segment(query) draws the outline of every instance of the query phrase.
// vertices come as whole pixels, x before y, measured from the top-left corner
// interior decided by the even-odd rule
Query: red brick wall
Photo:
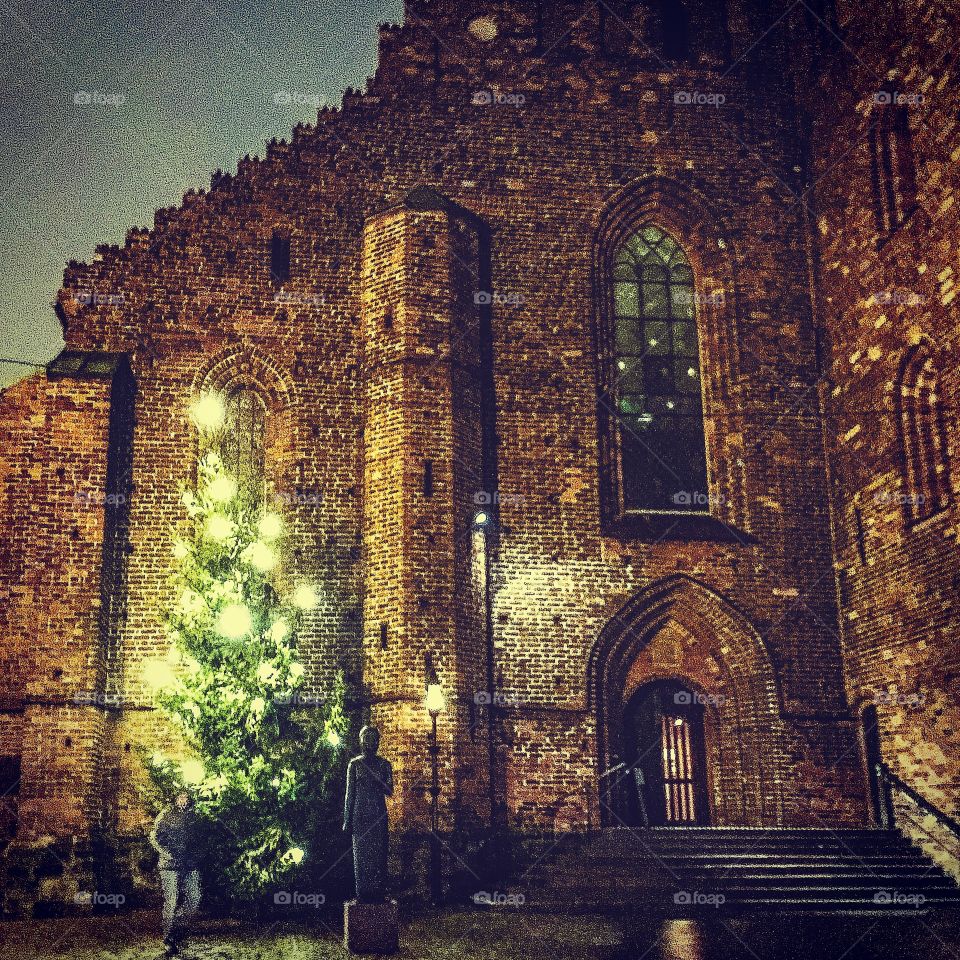
[[[23,537],[31,528],[40,508],[34,490],[45,441],[44,430],[47,420],[45,396],[46,378],[41,375],[25,379],[3,391],[0,410],[0,480],[3,502],[0,521],[0,561],[4,573],[0,584],[0,629],[5,637],[20,615],[24,589],[25,566],[30,554],[24,547]],[[7,707],[18,707],[29,675],[23,668],[24,651],[12,643],[4,643],[0,651],[2,662],[2,695]]]
[[[4,472],[4,493],[8,508],[5,544],[11,560],[5,582],[3,637],[6,656],[17,659],[10,675],[17,683],[7,689],[7,722],[21,731],[20,837],[44,834],[81,834],[101,820],[100,792],[104,725],[104,655],[99,622],[105,514],[116,506],[106,500],[111,381],[36,378],[5,393],[6,412],[18,420],[19,456]]]
[[[958,317],[955,282],[960,228],[956,203],[956,166],[960,151],[955,51],[960,40],[956,18],[943,4],[922,0],[911,4],[837,3],[843,47],[825,50],[799,78],[804,116],[812,135],[811,182],[815,182],[813,225],[819,260],[818,314],[827,334],[824,392],[848,693],[854,709],[877,706],[884,760],[929,799],[955,814],[960,793],[960,688],[958,684],[958,613],[957,480]],[[898,403],[898,376],[912,347],[927,340],[939,377],[951,471],[949,507],[920,523],[912,524]],[[916,209],[898,230],[879,229],[871,181],[870,130],[878,125],[887,100],[897,95],[908,119],[916,176]]]
[[[849,782],[857,754],[847,720],[837,632],[821,426],[815,402],[816,345],[811,315],[804,211],[790,188],[798,182],[790,88],[775,47],[752,45],[766,27],[750,3],[733,3],[729,30],[734,69],[713,70],[716,50],[692,67],[600,56],[590,14],[554,49],[539,57],[532,5],[495,5],[501,36],[488,46],[465,33],[463,6],[411,11],[407,26],[381,30],[381,63],[366,95],[355,93],[292,136],[172,209],[158,211],[153,229],[131,231],[123,248],[100,248],[91,264],[70,264],[58,302],[70,348],[128,351],[138,385],[127,617],[116,684],[125,707],[113,749],[161,738],[142,680],[144,663],[166,651],[160,626],[170,561],[168,525],[180,519],[178,484],[190,481],[197,440],[185,413],[197,390],[242,381],[260,386],[268,405],[270,483],[286,500],[292,570],[321,586],[323,600],[302,641],[318,691],[335,665],[344,665],[360,692],[400,698],[372,714],[385,725],[385,753],[400,763],[399,796],[413,796],[423,759],[422,650],[432,647],[454,708],[441,720],[445,797],[479,810],[484,746],[466,736],[472,693],[485,691],[470,551],[458,537],[469,521],[471,491],[497,494],[502,502],[491,568],[500,788],[511,822],[550,824],[555,809],[598,774],[596,715],[588,699],[588,666],[606,625],[639,592],[681,573],[698,581],[748,624],[768,665],[784,733],[769,776],[784,799],[782,816],[793,823],[860,816],[862,793]],[[603,526],[597,355],[604,331],[602,256],[612,230],[652,217],[677,234],[697,272],[709,456],[717,519],[736,528],[726,539],[610,530]],[[424,213],[384,214],[425,183],[490,227],[497,491],[474,486],[479,396],[468,372],[470,349],[451,350],[449,363],[406,367],[378,380],[370,369],[370,325],[382,319],[383,298],[396,299],[393,342],[434,349],[469,293],[472,241]],[[279,288],[269,278],[269,236],[278,225],[292,234],[292,278]],[[436,446],[434,509],[417,500],[423,461]],[[723,637],[706,620],[702,649],[722,651]],[[377,488],[371,471],[380,456],[395,481]],[[135,806],[124,772],[118,788],[122,810]],[[387,650],[380,649],[380,622],[387,623]]]

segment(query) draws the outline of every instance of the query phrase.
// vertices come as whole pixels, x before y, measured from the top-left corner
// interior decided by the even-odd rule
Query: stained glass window
[[[646,225],[630,237],[615,253],[613,269],[613,392],[618,439],[621,496],[624,510],[678,511],[708,513],[705,443],[693,271],[682,249],[672,237],[656,225]]]

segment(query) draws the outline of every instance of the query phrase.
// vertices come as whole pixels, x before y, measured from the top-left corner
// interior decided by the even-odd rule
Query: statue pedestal
[[[344,944],[351,953],[368,954],[393,954],[399,949],[399,922],[396,902],[391,900],[380,903],[363,903],[355,900],[344,903]]]

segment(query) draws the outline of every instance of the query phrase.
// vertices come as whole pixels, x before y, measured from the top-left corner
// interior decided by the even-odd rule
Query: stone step
[[[732,841],[695,843],[658,841],[627,843],[614,845],[592,844],[593,848],[611,850],[632,849],[673,850],[683,851],[710,850],[724,851],[733,850],[763,849],[784,850],[834,850],[838,851],[859,850],[895,850],[910,849],[912,845],[908,841],[891,842],[838,840],[834,842],[822,841],[802,843],[796,840],[784,843],[773,840],[758,840],[753,842],[739,843]]]
[[[784,843],[771,839],[740,843],[729,841],[714,843],[706,842],[698,843],[655,841],[642,844],[639,840],[632,845],[622,844],[611,846],[600,844],[591,844],[593,848],[612,850],[645,848],[643,849],[688,851],[707,850],[726,851],[735,850],[768,849],[787,851],[794,850],[815,850],[838,851],[863,850],[895,850],[914,849],[913,845],[906,840],[894,841],[848,841],[844,840],[807,842],[792,841]]]
[[[930,869],[930,861],[913,857],[896,858],[888,857],[852,857],[844,859],[828,859],[818,856],[804,858],[767,856],[763,857],[705,856],[695,858],[683,858],[679,857],[663,858],[649,857],[649,868],[658,868],[668,874],[686,870],[703,871],[722,869],[768,869],[801,870],[819,869],[826,870],[846,866],[874,872]],[[567,858],[553,862],[583,871],[596,871],[615,870],[621,867],[627,870],[636,869],[640,864],[632,865],[628,859],[600,857],[587,859]]]
[[[947,893],[933,893],[912,899],[912,895],[906,895],[907,899],[877,900],[874,894],[870,893],[860,896],[843,891],[795,891],[785,890],[767,892],[747,891],[737,897],[727,894],[727,900],[720,906],[729,907],[764,904],[775,905],[787,903],[802,903],[822,905],[831,904],[849,907],[857,906],[863,909],[916,911],[937,906],[952,907],[960,907],[960,897]]]
[[[760,832],[755,834],[709,834],[689,833],[679,830],[660,831],[656,830],[640,830],[590,838],[587,842],[595,844],[606,842],[619,845],[634,841],[649,844],[706,845],[735,845],[746,846],[759,843],[768,843],[780,845],[871,845],[904,844],[910,841],[902,835],[885,831],[875,831],[867,833],[831,832],[780,834],[773,831]]]
[[[697,873],[708,876],[734,872],[751,872],[759,875],[785,873],[800,875],[823,873],[844,875],[859,874],[869,876],[924,875],[940,871],[929,860],[918,858],[895,860],[889,858],[829,860],[814,858],[803,860],[770,857],[762,859],[740,858],[726,858],[687,860],[679,858],[670,861],[651,858],[634,862],[618,859],[581,861],[574,858],[564,858],[522,870],[522,874],[529,878],[561,870],[592,878],[617,875],[659,874],[668,876],[686,873]]]
[[[796,844],[782,845],[770,843],[713,845],[709,844],[684,845],[670,844],[649,844],[635,843],[627,845],[594,844],[579,848],[556,848],[553,854],[569,852],[581,855],[613,857],[628,857],[645,854],[658,856],[729,855],[744,853],[783,856],[799,855],[846,856],[866,856],[889,855],[893,856],[922,855],[918,849],[907,843],[899,844],[862,844],[858,845],[830,844],[806,845]],[[547,851],[542,855],[550,856],[552,851]]]
[[[895,849],[908,848],[912,845],[906,838],[894,839],[827,837],[807,840],[800,838],[785,840],[770,838],[758,838],[748,841],[727,838],[718,840],[689,840],[666,838],[654,838],[634,837],[617,844],[607,841],[607,849],[628,849],[637,845],[652,849],[676,849],[680,850],[703,849],[745,849],[760,848],[783,849],[835,849],[839,850],[860,849]],[[590,844],[597,847],[605,845],[601,843]]]
[[[539,860],[514,880],[531,909],[557,908],[568,911],[607,910],[628,911],[643,905],[670,912],[718,909],[717,896],[725,909],[776,909],[836,912],[905,913],[960,904],[960,888],[900,833],[876,830],[791,829],[782,831],[751,828],[656,828],[644,830],[621,829],[587,836],[548,838],[536,846]],[[686,892],[706,899],[705,903],[675,901]]]
[[[902,894],[940,892],[960,896],[960,891],[946,878],[908,879],[899,878],[880,880],[865,878],[850,878],[843,880],[827,877],[808,881],[806,877],[799,883],[797,878],[780,877],[776,878],[736,878],[726,882],[709,880],[663,884],[642,884],[627,880],[607,885],[623,890],[641,891],[674,890],[680,887],[726,893],[737,890],[771,891],[790,890],[805,890],[869,891],[873,893],[884,890]],[[586,884],[573,879],[568,882],[557,880],[541,884],[522,884],[516,888],[519,892],[548,891],[589,898],[605,888],[594,884]]]
[[[906,873],[871,873],[851,870],[840,872],[826,870],[813,873],[798,873],[780,870],[763,873],[752,871],[734,871],[703,874],[686,871],[675,875],[618,873],[614,874],[576,874],[562,873],[522,876],[517,883],[532,886],[546,883],[561,884],[565,886],[590,886],[615,879],[627,881],[654,881],[659,884],[672,880],[687,883],[700,876],[705,883],[746,883],[771,884],[785,881],[815,883],[827,881],[840,885],[852,883],[872,884],[875,888],[882,885],[907,886],[911,884],[948,883],[954,882],[939,870],[913,871]]]
[[[589,835],[581,834],[592,839],[599,837],[615,837],[627,834],[636,834],[658,836],[721,836],[742,837],[754,835],[784,837],[801,836],[806,837],[829,836],[897,836],[897,832],[875,827],[848,828],[818,827],[694,826],[655,826],[651,827],[614,827],[595,832]]]
[[[827,879],[840,883],[848,880],[857,881],[870,881],[877,885],[896,882],[911,883],[943,879],[943,874],[939,871],[928,868],[908,871],[899,871],[869,872],[851,867],[844,867],[831,870],[803,871],[793,871],[774,868],[763,871],[755,869],[733,871],[719,868],[697,874],[712,882],[721,882],[725,880],[741,880],[754,882],[773,882],[782,878],[791,878],[808,882]]]
[[[799,850],[732,850],[724,852],[711,851],[706,852],[684,853],[651,851],[649,855],[654,856],[662,862],[669,862],[673,860],[682,860],[692,863],[718,863],[724,860],[736,860],[746,863],[762,863],[768,860],[789,860],[793,863],[812,863],[818,861],[829,863],[848,860],[864,863],[877,863],[881,861],[892,863],[923,862],[923,855],[914,850],[894,851],[886,850],[872,851],[868,853],[840,853],[830,854],[820,850],[811,851]],[[613,860],[624,859],[623,857],[614,857],[604,854],[605,858]]]
[[[905,883],[878,883],[860,880],[848,883],[838,883],[828,878],[810,882],[798,883],[787,878],[774,881],[749,882],[741,879],[727,884],[710,884],[710,889],[718,892],[733,893],[740,891],[803,891],[834,890],[852,894],[858,891],[868,892],[872,895],[879,891],[886,890],[906,895],[931,891],[960,895],[960,890],[941,879],[937,882],[921,884],[915,882]]]
[[[517,910],[527,913],[557,914],[562,913],[573,915],[602,913],[626,914],[638,911],[678,917],[696,916],[707,917],[744,912],[760,912],[863,913],[882,916],[923,916],[931,910],[960,910],[960,900],[933,896],[914,906],[896,902],[878,903],[872,899],[838,896],[798,897],[778,896],[768,897],[749,896],[738,899],[730,899],[719,905],[676,904],[670,900],[659,901],[647,896],[619,895],[611,894],[605,898],[588,901],[561,897],[527,897],[522,904],[515,907],[487,906],[474,908],[488,910]]]
[[[940,877],[944,876],[941,870],[927,861],[919,861],[913,864],[864,864],[853,861],[845,863],[819,863],[791,864],[783,862],[765,864],[721,862],[706,865],[677,864],[675,868],[667,868],[657,865],[616,863],[607,868],[601,865],[583,865],[559,863],[522,872],[521,876],[528,882],[559,873],[579,877],[586,882],[599,882],[605,878],[620,877],[649,877],[654,878],[700,876],[714,878],[750,876],[761,880],[784,876],[800,878],[833,877],[838,879],[854,877],[861,877],[878,881],[894,878],[901,879]]]

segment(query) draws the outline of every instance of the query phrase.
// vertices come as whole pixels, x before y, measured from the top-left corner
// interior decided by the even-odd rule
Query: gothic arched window
[[[681,247],[667,232],[654,225],[646,225],[628,238],[614,253],[612,282],[612,339],[609,401],[613,404],[614,440],[620,511],[675,511],[708,513],[707,473],[693,271]]]
[[[949,477],[947,443],[944,416],[939,396],[938,381],[933,359],[924,344],[919,344],[908,356],[901,370],[898,386],[899,411],[905,474],[905,503],[907,516],[914,521],[922,520],[945,508],[949,501]]]
[[[226,421],[220,447],[220,452],[226,468],[236,479],[242,492],[253,499],[262,499],[264,492],[264,464],[266,407],[258,392],[248,387],[239,387],[228,393],[225,401]]]

